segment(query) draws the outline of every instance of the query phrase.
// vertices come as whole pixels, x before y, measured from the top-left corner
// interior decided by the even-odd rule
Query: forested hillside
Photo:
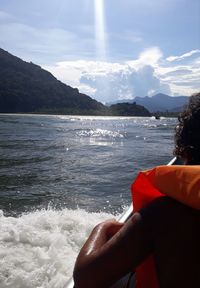
[[[111,106],[110,108],[84,94],[80,93],[77,88],[73,88],[56,79],[51,73],[32,63],[26,62],[0,48],[0,113],[37,113],[60,114],[100,115],[139,116],[148,116],[150,115],[149,111],[140,105],[132,104],[120,105],[120,104]]]
[[[52,112],[79,112],[85,113],[89,111],[95,114],[98,110],[100,114],[105,109],[104,105],[86,95],[79,93],[78,89],[69,86],[56,79],[53,75],[39,66],[32,63],[28,63],[20,59],[1,49],[0,50],[0,112],[43,112],[47,111]]]

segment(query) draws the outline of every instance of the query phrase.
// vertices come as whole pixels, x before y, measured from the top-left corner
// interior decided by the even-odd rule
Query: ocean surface
[[[128,117],[54,116],[44,115],[6,115],[0,114],[0,288],[62,288],[71,275],[76,256],[81,246],[94,225],[102,220],[115,217],[124,211],[130,203],[130,186],[137,173],[141,170],[169,162],[172,157],[174,141],[174,130],[177,120],[173,118],[155,120],[154,118]]]

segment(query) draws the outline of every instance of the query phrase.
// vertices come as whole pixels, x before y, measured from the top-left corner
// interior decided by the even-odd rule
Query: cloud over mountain
[[[84,60],[74,61],[65,61],[57,63],[55,66],[45,66],[46,69],[50,71],[59,79],[70,85],[77,87],[83,92],[88,94],[102,102],[107,102],[119,99],[130,99],[136,96],[144,97],[145,96],[151,96],[157,93],[162,93],[170,95],[189,95],[199,90],[200,88],[199,80],[200,76],[200,69],[199,67],[200,59],[197,52],[191,51],[179,57],[178,66],[176,61],[169,61],[163,57],[162,51],[157,47],[151,47],[151,48],[144,50],[137,59],[124,62],[88,61]]]
[[[80,78],[80,82],[95,89],[94,97],[100,101],[104,102],[113,100],[113,99],[131,99],[136,96],[143,97],[147,95],[151,95],[159,92],[166,93],[171,93],[170,89],[168,84],[162,84],[160,80],[154,74],[154,69],[151,65],[146,65],[137,70],[129,66],[125,66],[123,70],[108,72],[104,71],[104,73],[93,75],[90,73],[85,74]]]

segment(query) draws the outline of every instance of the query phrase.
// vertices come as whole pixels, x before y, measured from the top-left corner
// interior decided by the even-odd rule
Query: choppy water
[[[94,224],[113,215],[122,211],[130,202],[130,193],[129,188],[134,178],[139,170],[168,162],[172,158],[173,144],[173,133],[176,119],[130,118],[55,116],[27,115],[0,115],[0,256],[0,288],[9,287],[17,288],[40,287],[61,288],[72,273],[73,264],[78,250]]]

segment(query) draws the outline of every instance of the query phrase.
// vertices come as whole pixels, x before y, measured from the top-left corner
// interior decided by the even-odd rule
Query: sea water
[[[71,275],[75,259],[88,234],[97,223],[106,219],[115,217],[122,212],[131,203],[130,186],[134,178],[140,170],[167,163],[172,157],[174,128],[176,124],[176,119],[170,118],[157,120],[153,118],[141,118],[69,116],[26,115],[0,115],[0,288],[8,287],[17,288],[42,287],[62,288]]]

